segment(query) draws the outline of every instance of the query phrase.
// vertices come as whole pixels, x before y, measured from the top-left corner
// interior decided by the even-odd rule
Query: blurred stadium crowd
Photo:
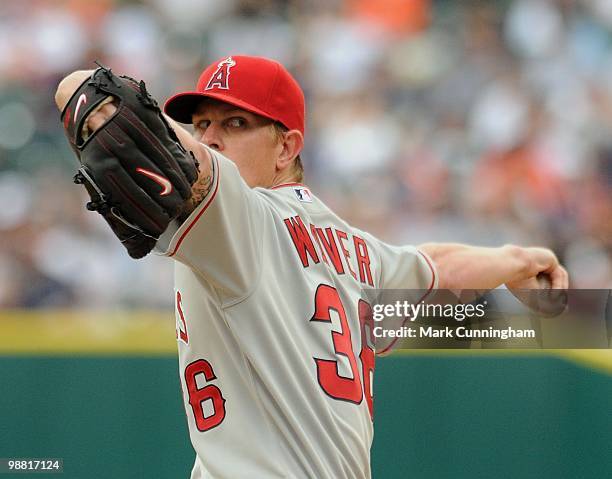
[[[308,185],[345,219],[391,242],[416,244],[426,241],[459,241],[491,246],[510,242],[551,246],[569,268],[573,288],[612,288],[612,0],[435,1],[431,0],[156,0],[2,0],[0,6],[0,304],[1,308],[69,306],[92,308],[169,307],[173,301],[171,261],[155,256],[137,262],[130,259],[98,215],[84,211],[85,193],[70,182],[76,163],[63,135],[53,101],[54,89],[63,75],[75,69],[92,67],[94,58],[121,72],[144,79],[161,102],[176,90],[192,88],[203,65],[232,52],[275,57],[291,69],[305,88],[309,120],[303,157]]]

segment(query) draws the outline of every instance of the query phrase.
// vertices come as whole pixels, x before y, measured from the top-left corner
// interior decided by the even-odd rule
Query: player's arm
[[[199,165],[199,177],[192,187],[193,194],[185,206],[184,217],[188,216],[209,192],[212,182],[211,156],[203,145],[194,139],[188,131],[166,115],[166,120],[170,123],[183,147],[188,151],[192,152]],[[56,91],[55,99],[58,108],[61,112],[73,94],[86,79],[91,76],[94,70],[80,70],[67,75],[60,83]],[[92,133],[106,123],[116,110],[116,106],[112,101],[103,105],[88,117],[86,125]]]
[[[425,252],[434,262],[439,278],[438,288],[455,290],[464,289],[487,290],[496,288],[504,284],[511,289],[537,289],[541,288],[538,278],[538,274],[545,274],[549,276],[552,289],[568,289],[568,275],[552,251],[544,248],[526,248],[513,245],[507,245],[497,248],[477,247],[460,244],[442,243],[428,243],[419,246],[419,250]]]

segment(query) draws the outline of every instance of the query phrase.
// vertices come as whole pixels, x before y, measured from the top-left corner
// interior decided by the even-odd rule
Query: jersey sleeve
[[[394,246],[386,243],[365,232],[361,232],[362,236],[372,245],[379,262],[377,280],[375,284],[375,289],[407,289],[429,291],[438,287],[438,275],[434,263],[428,255],[417,248],[409,245],[403,246]]]
[[[245,183],[234,163],[220,154],[209,149],[212,159],[212,186],[206,197],[182,224],[176,224],[168,228],[160,238],[156,246],[156,252],[174,259],[186,265],[199,274],[218,290],[224,303],[231,303],[247,296],[253,289],[259,276],[261,265],[262,240],[266,207],[260,196]]]
[[[379,285],[381,289],[416,289],[429,291],[436,288],[438,283],[438,276],[433,262],[427,254],[412,246],[394,246],[380,242],[380,272],[381,276]]]
[[[379,297],[383,303],[402,298],[416,304],[422,301],[431,301],[435,294],[434,290],[438,287],[438,275],[434,264],[427,254],[412,246],[393,246],[383,242],[371,236],[367,235],[374,245],[379,260],[378,273],[378,282],[374,284],[377,290],[387,290],[389,297],[384,293]],[[377,355],[385,355],[391,352],[398,342],[397,336],[390,338],[375,338],[375,350]],[[404,325],[407,319],[400,323],[392,323],[394,327],[399,327]],[[402,292],[388,290],[408,290],[405,297]]]

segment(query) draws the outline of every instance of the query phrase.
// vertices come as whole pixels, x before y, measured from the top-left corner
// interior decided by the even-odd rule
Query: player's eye
[[[245,126],[246,125],[246,121],[244,118],[240,117],[231,117],[233,118],[229,118],[226,122],[226,125],[231,128],[240,128]]]
[[[195,125],[196,128],[201,130],[205,130],[210,124],[210,120],[199,120]]]

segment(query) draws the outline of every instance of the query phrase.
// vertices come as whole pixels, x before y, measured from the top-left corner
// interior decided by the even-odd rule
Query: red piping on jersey
[[[416,302],[419,303],[422,301],[430,294],[435,283],[435,270],[432,265],[428,257],[420,251],[418,249],[417,251],[425,260],[432,272],[432,280],[427,292]],[[396,337],[385,349],[379,352],[377,350],[376,354],[382,354],[386,352],[394,346],[398,338]],[[406,317],[402,324],[402,328],[407,323],[408,318]]]
[[[178,250],[182,242],[191,229],[210,205],[214,199],[217,193],[220,181],[220,177],[221,173],[217,159],[213,157],[215,161],[217,168],[217,176],[216,181],[215,188],[212,194],[205,205],[203,206],[201,210],[185,230],[177,242],[172,253],[168,257],[172,257]]]
[[[297,186],[305,187],[307,186],[301,183],[297,183],[293,182],[295,183],[285,183],[274,186],[269,189],[276,189],[284,187]]]
[[[428,295],[435,283],[435,270],[432,265],[427,255],[423,254],[420,250],[416,250],[425,260],[430,268],[432,272],[432,281],[429,287],[428,288],[428,292],[425,294]],[[423,298],[421,300],[425,298],[423,296]]]

